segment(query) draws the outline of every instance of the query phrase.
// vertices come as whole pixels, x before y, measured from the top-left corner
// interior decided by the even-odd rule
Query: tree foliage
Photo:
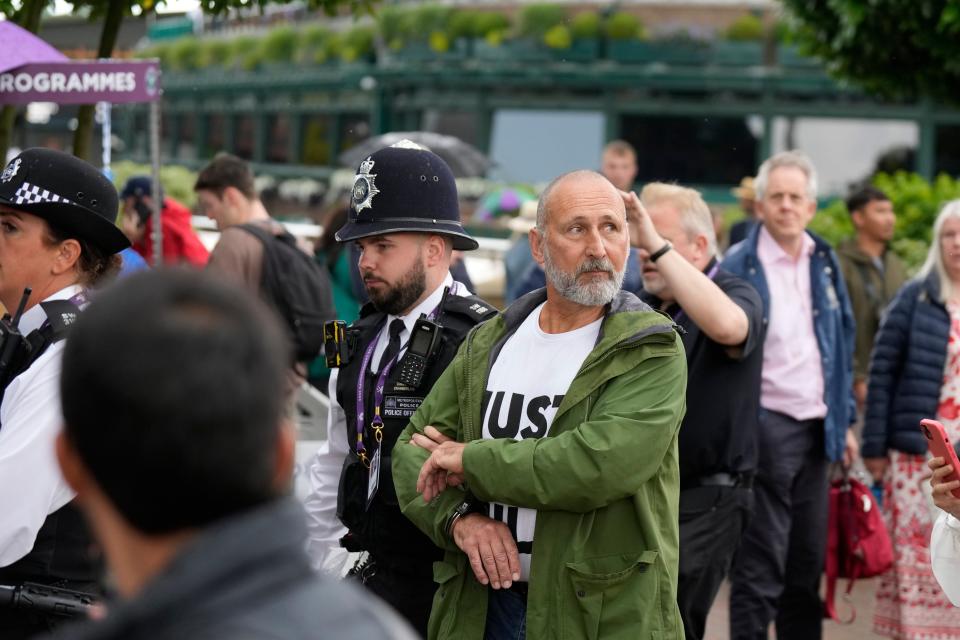
[[[927,96],[953,102],[960,100],[960,0],[782,0],[790,11],[794,38],[802,52],[820,57],[832,75],[859,85],[869,92],[888,97],[911,99]]]

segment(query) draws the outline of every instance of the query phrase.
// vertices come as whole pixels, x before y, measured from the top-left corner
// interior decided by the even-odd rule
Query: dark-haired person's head
[[[95,287],[119,272],[120,258],[116,254],[130,243],[114,223],[118,207],[118,197],[114,185],[92,165],[69,154],[45,148],[32,148],[24,151],[9,162],[0,174],[0,301],[9,311],[16,308],[26,288],[33,290],[25,308],[31,307],[69,286]]]
[[[62,470],[101,539],[105,512],[118,514],[129,527],[148,537],[197,529],[272,500],[287,492],[292,472],[294,437],[285,413],[284,385],[290,349],[278,320],[258,300],[238,288],[197,273],[160,271],[140,274],[120,282],[97,298],[78,320],[65,347],[61,384],[64,430],[56,447]]]
[[[889,242],[894,236],[896,217],[892,202],[885,192],[871,185],[866,185],[858,188],[849,195],[846,201],[846,205],[857,233],[877,242]]]
[[[194,186],[200,210],[213,220],[221,230],[231,226],[248,222],[255,205],[259,201],[255,187],[254,176],[248,163],[232,154],[220,153],[200,171]]]

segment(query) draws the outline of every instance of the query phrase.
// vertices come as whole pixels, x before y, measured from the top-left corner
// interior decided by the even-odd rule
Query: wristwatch
[[[457,506],[447,520],[444,529],[447,536],[452,537],[453,527],[458,520],[472,511],[473,503],[470,501],[466,499],[459,504]]]
[[[671,243],[669,241],[665,241],[665,244],[659,249],[653,253],[649,257],[649,261],[654,263],[661,257],[673,248]]]

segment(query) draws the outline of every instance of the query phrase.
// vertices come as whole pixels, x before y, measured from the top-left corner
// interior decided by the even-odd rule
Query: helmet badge
[[[13,178],[17,173],[21,164],[21,160],[19,157],[10,162],[10,163],[3,171],[0,175],[0,182],[6,183],[13,179]]]
[[[375,183],[376,174],[371,174],[375,162],[369,157],[361,163],[357,174],[355,175],[351,198],[354,209],[358,213],[366,208],[372,208],[372,199],[380,192]]]

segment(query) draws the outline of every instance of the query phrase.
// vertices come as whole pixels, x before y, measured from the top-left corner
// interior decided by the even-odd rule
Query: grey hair
[[[810,157],[798,150],[790,150],[775,154],[762,163],[758,171],[754,184],[757,201],[762,199],[765,193],[770,174],[775,168],[793,167],[801,170],[807,176],[807,195],[812,200],[816,200],[818,183],[817,173]]]
[[[644,206],[651,206],[664,201],[671,203],[679,210],[681,217],[681,224],[689,240],[698,235],[705,236],[708,243],[707,248],[709,257],[715,256],[717,252],[717,242],[712,213],[699,192],[693,189],[673,184],[654,182],[646,185],[641,191],[640,198]]]
[[[588,177],[597,178],[609,184],[614,188],[607,178],[600,173],[592,170],[582,169],[572,171],[562,174],[554,179],[544,188],[539,197],[536,220],[536,230],[544,238],[546,234],[546,221],[548,213],[548,202],[554,188],[560,183],[569,178],[584,178]]]
[[[953,284],[946,270],[943,260],[941,245],[941,235],[943,227],[946,221],[952,219],[960,219],[960,199],[955,199],[944,204],[939,213],[933,225],[932,240],[925,262],[917,274],[917,278],[924,279],[935,272],[939,280],[942,300],[948,300],[953,297]]]

